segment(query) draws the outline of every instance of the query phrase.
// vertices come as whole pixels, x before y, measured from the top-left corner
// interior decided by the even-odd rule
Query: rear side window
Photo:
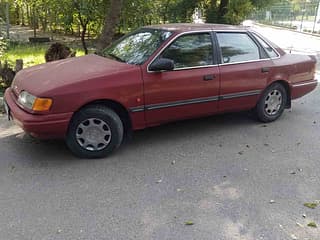
[[[260,59],[260,52],[259,48],[255,42],[245,33],[217,33],[217,36],[222,56],[222,63],[233,63],[249,61],[258,60]]]
[[[258,35],[254,33],[253,32],[254,37],[258,40],[261,45],[265,50],[270,58],[275,58],[279,56],[271,46],[264,40]]]
[[[198,33],[196,34],[192,34],[184,35],[180,37],[176,40],[162,53],[161,57],[166,58],[172,59],[174,61],[175,69],[187,68],[194,67],[201,67],[211,65],[213,65],[213,50],[211,36],[209,33]]]

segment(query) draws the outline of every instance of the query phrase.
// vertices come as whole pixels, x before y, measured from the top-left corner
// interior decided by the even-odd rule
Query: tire
[[[267,88],[266,89],[263,93],[256,107],[256,113],[258,120],[265,123],[274,121],[279,118],[282,114],[285,108],[287,101],[287,92],[285,88],[282,84],[278,83],[274,83]]]
[[[105,157],[118,148],[121,144],[123,138],[124,132],[123,124],[120,118],[113,110],[101,105],[93,105],[86,107],[74,114],[69,126],[66,139],[66,143],[73,154],[81,158],[100,158]]]

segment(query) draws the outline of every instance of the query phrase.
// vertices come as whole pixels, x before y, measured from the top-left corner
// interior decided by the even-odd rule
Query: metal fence
[[[288,1],[284,2],[280,2],[266,9],[257,12],[251,17],[255,20],[259,22],[293,29],[300,31],[320,34],[320,0],[306,0],[304,1],[296,2]]]

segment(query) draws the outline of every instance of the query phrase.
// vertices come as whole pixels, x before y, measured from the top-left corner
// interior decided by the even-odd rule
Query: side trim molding
[[[148,105],[146,106],[146,110],[154,110],[164,108],[181,106],[186,105],[203,103],[216,101],[220,99],[216,96],[212,96],[214,97],[202,98],[186,100],[179,101],[166,103],[162,104],[156,104]]]
[[[318,81],[317,80],[314,80],[306,82],[302,83],[294,84],[292,86],[293,88],[305,86],[310,85],[314,85],[318,83]]]
[[[255,91],[250,91],[235,93],[222,95],[220,96],[215,96],[203,98],[199,98],[186,100],[170,102],[166,103],[154,104],[143,106],[141,106],[130,108],[130,111],[133,113],[155,110],[166,108],[182,106],[187,105],[204,103],[213,102],[221,100],[226,100],[230,99],[237,98],[252,96],[258,95],[263,91],[259,90],[253,90]]]
[[[136,107],[130,108],[130,111],[133,113],[141,112],[145,111],[145,107],[143,106],[140,106]]]
[[[220,100],[224,100],[236,98],[240,97],[244,97],[258,95],[263,91],[260,90],[253,90],[255,91],[250,91],[237,93],[229,94],[222,95],[220,96]]]

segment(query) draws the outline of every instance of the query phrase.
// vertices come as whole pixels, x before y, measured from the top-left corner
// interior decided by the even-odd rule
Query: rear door
[[[267,84],[270,69],[273,64],[269,57],[257,41],[247,32],[217,32],[216,35],[220,53],[220,66],[219,64],[221,83],[221,87],[219,107],[220,111],[240,110],[253,108],[256,104],[260,95],[265,88]]]
[[[183,34],[175,38],[154,60],[158,58],[168,58],[174,60],[174,70],[163,72],[144,72],[144,80],[146,119],[148,125],[152,125],[174,120],[199,116],[217,112],[218,108],[219,82],[219,68],[214,57],[214,52],[212,32],[192,32],[194,33]]]

